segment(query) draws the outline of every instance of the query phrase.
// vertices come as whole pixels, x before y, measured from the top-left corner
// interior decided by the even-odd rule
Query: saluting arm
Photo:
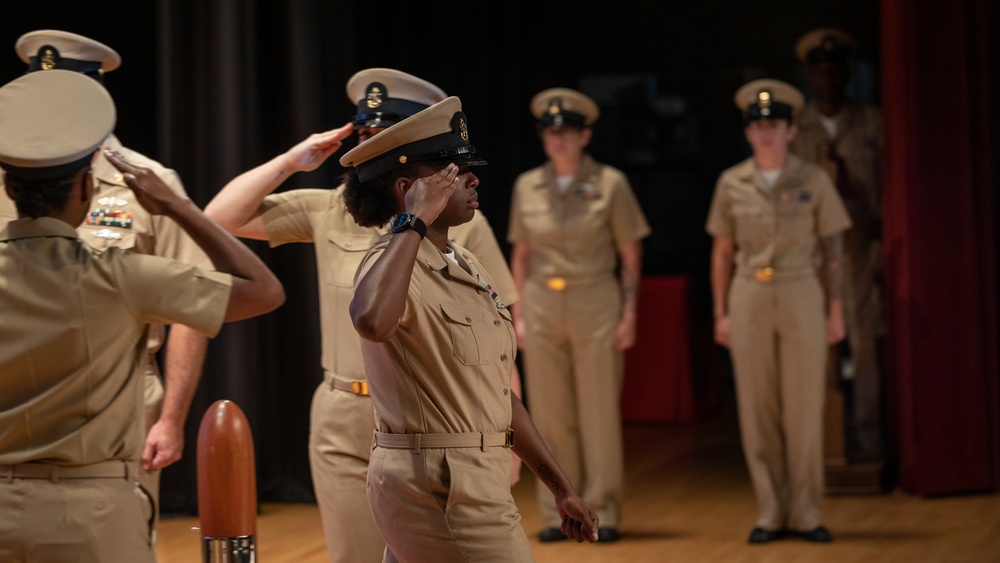
[[[202,249],[212,261],[217,270],[233,276],[229,302],[224,320],[228,322],[254,317],[274,310],[284,302],[285,296],[281,283],[253,251],[225,231],[210,219],[188,198],[178,195],[150,170],[131,165],[116,151],[105,149],[105,154],[110,162],[122,173],[125,181],[135,194],[137,201],[153,215],[164,215],[174,220]]]
[[[412,272],[421,241],[420,234],[411,229],[393,235],[386,249],[359,281],[349,308],[353,324],[361,337],[376,342],[383,342],[392,336],[404,312]],[[404,190],[404,202],[406,211],[418,217],[429,227],[438,216],[454,191],[459,168],[452,163],[442,170],[430,176],[411,181],[404,178],[396,179],[396,188]]]
[[[339,128],[312,135],[277,157],[236,177],[224,186],[205,208],[205,213],[233,235],[260,240],[267,240],[268,236],[261,214],[260,206],[265,198],[296,172],[315,170],[340,148],[343,140],[353,131],[353,125],[349,123]]]

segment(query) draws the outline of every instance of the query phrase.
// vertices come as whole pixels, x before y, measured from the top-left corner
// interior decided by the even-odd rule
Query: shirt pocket
[[[110,248],[115,247],[127,250],[131,250],[135,248],[137,239],[135,231],[113,228],[105,226],[91,226],[83,225],[79,229],[80,238],[90,247],[100,252],[105,251]]]
[[[732,211],[734,238],[738,246],[751,253],[755,253],[767,245],[773,233],[773,214],[769,213],[762,204],[743,202],[733,203]]]
[[[332,247],[332,255],[345,257],[344,259],[336,260],[327,260],[321,266],[326,269],[326,282],[334,286],[352,288],[357,267],[366,253],[377,241],[378,237],[372,234],[348,233],[337,231],[328,231],[327,240]]]
[[[484,316],[482,311],[477,304],[456,304],[442,303],[440,306],[447,324],[455,356],[465,365],[473,366],[485,364],[481,347],[485,343],[483,331],[484,325],[483,320]]]

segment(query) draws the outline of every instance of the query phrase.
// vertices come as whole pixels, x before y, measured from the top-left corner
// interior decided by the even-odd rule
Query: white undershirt
[[[575,175],[561,175],[556,177],[556,183],[558,190],[560,194],[564,194],[568,188],[575,178]]]
[[[457,259],[453,249],[449,248],[442,254],[446,257],[446,258],[455,264],[458,265]]]
[[[831,139],[835,137],[838,131],[841,120],[842,122],[843,110],[836,115],[828,117],[824,115],[820,114],[819,119],[824,128]]]
[[[767,170],[760,170],[760,173],[763,178],[765,182],[765,186],[769,189],[773,187],[782,171],[780,167],[779,169]]]

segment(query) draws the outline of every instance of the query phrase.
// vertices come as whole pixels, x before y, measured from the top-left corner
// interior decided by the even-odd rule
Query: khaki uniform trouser
[[[825,334],[824,294],[818,280],[811,276],[770,283],[762,283],[737,275],[730,288],[729,301],[731,355],[734,366],[742,445],[759,508],[757,526],[772,530],[785,529],[808,531],[822,524],[821,508],[823,485],[823,414],[827,346]]]
[[[313,483],[321,516],[330,561],[337,563],[352,562],[365,563],[382,561],[385,544],[371,516],[366,493],[366,483],[373,431],[375,427],[373,406],[370,397],[334,388],[333,374],[328,374],[313,394],[310,415],[309,457]]]
[[[620,406],[623,372],[623,354],[614,349],[614,338],[621,312],[620,288],[616,279],[609,277],[576,285],[570,280],[563,291],[549,290],[545,280],[528,280],[522,304],[526,336],[523,344],[526,397],[533,420],[545,442],[577,491],[598,515],[601,527],[618,527],[624,484],[622,430]],[[539,479],[535,494],[545,527],[558,527],[562,523],[551,492]]]
[[[509,562],[517,563],[534,561],[530,545],[521,524],[521,518],[511,494],[509,483],[511,456],[506,447],[423,448],[419,451],[379,447],[373,448],[368,479],[368,496],[373,516],[388,545],[384,560],[388,562],[421,563]]]
[[[134,476],[111,478],[31,478],[9,477],[4,474],[6,468],[0,466],[0,561],[7,563],[58,563],[155,562],[156,555],[152,537],[153,506]],[[31,464],[36,470],[43,464]]]

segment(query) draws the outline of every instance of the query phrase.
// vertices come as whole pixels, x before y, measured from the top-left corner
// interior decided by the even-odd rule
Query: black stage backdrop
[[[695,284],[695,378],[729,377],[722,351],[711,344],[708,262],[710,240],[702,228],[715,180],[722,169],[749,155],[732,97],[737,87],[752,79],[772,76],[804,87],[802,71],[792,52],[797,37],[813,27],[832,25],[852,30],[860,40],[861,54],[854,71],[853,92],[864,101],[878,103],[879,3],[875,0],[793,0],[677,2],[626,0],[589,7],[577,2],[375,2],[312,0],[160,0],[155,3],[57,3],[0,18],[0,45],[11,49],[0,61],[0,80],[7,81],[24,72],[12,49],[17,36],[32,29],[52,28],[78,32],[110,44],[123,55],[123,66],[105,80],[119,107],[118,135],[124,143],[178,170],[192,198],[203,207],[230,178],[278,154],[311,133],[345,124],[354,111],[343,90],[347,79],[361,68],[385,66],[416,74],[461,97],[474,143],[490,162],[479,174],[481,205],[505,250],[510,188],[517,174],[544,161],[527,105],[531,95],[547,87],[566,86],[582,90],[597,99],[605,115],[595,128],[593,155],[626,171],[654,231],[645,242],[645,275],[689,275]],[[162,509],[168,514],[196,511],[194,440],[202,413],[215,399],[234,399],[246,413],[254,430],[261,500],[313,501],[306,448],[310,400],[321,377],[316,265],[310,245],[287,245],[274,250],[256,241],[252,244],[286,284],[288,303],[269,316],[226,326],[211,343],[202,383],[189,415],[185,458],[163,473]],[[342,170],[334,158],[317,172],[291,178],[281,189],[337,185]]]

